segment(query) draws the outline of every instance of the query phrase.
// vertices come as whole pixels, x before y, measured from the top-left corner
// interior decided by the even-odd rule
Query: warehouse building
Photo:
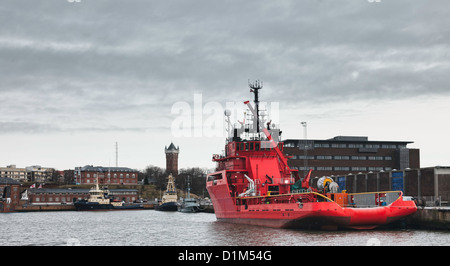
[[[87,165],[83,167],[76,167],[73,173],[73,177],[76,184],[95,184],[97,179],[99,184],[103,184],[122,185],[138,185],[138,177],[139,171],[125,167],[107,167],[99,166]],[[64,173],[69,175],[71,175],[69,171]]]
[[[420,168],[420,153],[419,149],[408,148],[407,145],[413,143],[412,141],[369,141],[367,136],[337,136],[331,139],[321,140],[289,139],[284,140],[284,151],[290,158],[288,161],[290,168],[299,170],[300,175],[304,176],[310,168],[313,170],[312,176],[325,176],[363,173],[381,171],[403,170],[409,168]]]

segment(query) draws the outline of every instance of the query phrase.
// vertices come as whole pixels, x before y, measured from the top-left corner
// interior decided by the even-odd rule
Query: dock
[[[20,212],[31,212],[50,211],[74,211],[76,210],[74,205],[72,204],[23,204],[25,205],[20,205],[15,207],[15,211]]]
[[[422,229],[445,230],[450,230],[450,207],[419,207],[416,213],[415,213],[410,216],[406,217],[404,222],[407,228],[412,228]]]

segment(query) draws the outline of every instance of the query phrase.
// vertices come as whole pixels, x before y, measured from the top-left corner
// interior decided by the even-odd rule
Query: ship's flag
[[[36,187],[34,183],[33,185],[30,186],[30,188],[35,188]]]

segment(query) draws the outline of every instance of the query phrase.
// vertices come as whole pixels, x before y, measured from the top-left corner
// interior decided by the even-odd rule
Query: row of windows
[[[122,179],[120,179],[120,181],[116,179],[111,179],[113,180],[104,180],[104,182],[116,183],[120,182],[121,184],[124,183],[124,180]],[[95,180],[89,179],[81,179],[87,183],[94,183],[95,185],[96,181]],[[135,183],[136,181],[137,180],[129,179],[125,179],[125,184],[126,183]]]
[[[73,198],[69,197],[58,197],[52,198],[54,197],[48,197],[46,200],[46,197],[37,197],[33,200],[36,202],[69,202],[73,201]],[[135,201],[136,199],[136,197],[131,197],[131,201]],[[126,197],[126,199],[129,203],[130,200],[130,197]],[[82,198],[83,197],[78,197],[77,200],[81,200]]]
[[[339,143],[315,143],[313,144],[311,143],[307,145],[311,145],[315,148],[378,148],[389,149],[406,148],[406,144],[356,144],[358,143],[353,144]],[[285,147],[299,147],[298,143],[289,142],[284,144]],[[304,145],[303,143],[299,146],[304,147],[305,143]]]
[[[382,171],[382,170],[386,171],[390,171],[393,169],[390,167],[348,167],[344,166],[334,167],[312,167],[314,166],[308,167],[300,166],[298,167],[292,166],[291,169],[306,170],[310,170],[310,169],[318,171]]]
[[[315,160],[313,159],[320,160],[388,160],[388,161],[392,160],[392,156],[355,156],[337,155],[333,156],[329,155],[306,155],[308,156],[302,155],[295,155],[291,158],[294,159],[300,159],[304,160],[305,158],[308,160]]]
[[[55,199],[52,198],[54,197],[48,197],[47,201],[46,198],[47,197],[41,197],[43,198],[37,197],[33,199],[35,200],[33,201],[37,202],[41,202],[42,199],[42,202],[54,202],[52,201],[61,202],[70,202],[74,199],[70,197],[61,197],[61,199],[60,201],[60,197],[55,197]],[[83,197],[78,197],[77,200],[81,200],[82,198]]]
[[[110,179],[111,175],[109,172],[107,175],[108,179],[109,177]],[[89,173],[88,174],[87,172],[86,177],[90,178],[88,177],[91,177]],[[122,174],[120,174],[120,178],[122,178],[125,176]],[[128,174],[126,174],[126,178],[128,178],[131,176]],[[134,174],[132,174],[132,178],[134,178],[137,176]],[[97,174],[93,174],[93,177],[96,178],[97,176]],[[114,178],[117,178],[117,174],[114,174]]]

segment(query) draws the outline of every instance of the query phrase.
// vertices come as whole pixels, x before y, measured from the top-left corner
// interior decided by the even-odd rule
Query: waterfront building
[[[0,178],[0,212],[9,212],[14,211],[16,206],[19,205],[21,197],[20,196],[21,191],[20,183],[16,180],[11,178],[1,177]]]
[[[27,173],[25,168],[17,168],[16,165],[9,165],[5,167],[0,167],[0,178],[9,178],[13,179],[17,181],[26,181],[27,179]]]
[[[105,185],[111,184],[112,185],[138,185],[138,177],[139,171],[137,170],[125,167],[107,167],[99,166],[87,165],[83,167],[75,167],[74,175],[75,183],[78,184],[95,184],[97,178],[100,185],[104,184]],[[71,172],[67,171],[65,175],[70,176]]]
[[[179,147],[175,147],[175,146],[172,142],[169,146],[168,148],[166,145],[165,149],[166,159],[166,171],[168,174],[172,174],[174,176],[178,176],[178,163]]]
[[[27,180],[32,182],[36,182],[43,183],[48,182],[52,178],[55,171],[55,168],[43,167],[39,165],[34,165],[32,166],[28,166],[25,168],[27,173]]]
[[[412,141],[369,141],[367,136],[337,136],[331,139],[321,140],[290,139],[284,140],[284,152],[291,157],[288,161],[288,164],[291,168],[299,170],[300,175],[305,176],[309,169],[313,169],[312,176],[318,177],[325,176],[362,173],[380,171],[403,170],[409,168],[420,168],[419,149],[408,148],[407,145],[413,143]]]
[[[65,204],[71,204],[78,200],[87,200],[89,197],[89,189],[78,189],[44,188],[31,188],[27,190],[27,204],[39,205],[42,204],[50,205]],[[110,196],[125,202],[126,203],[131,203],[139,199],[139,194],[137,189],[109,189],[110,192],[109,195]]]

